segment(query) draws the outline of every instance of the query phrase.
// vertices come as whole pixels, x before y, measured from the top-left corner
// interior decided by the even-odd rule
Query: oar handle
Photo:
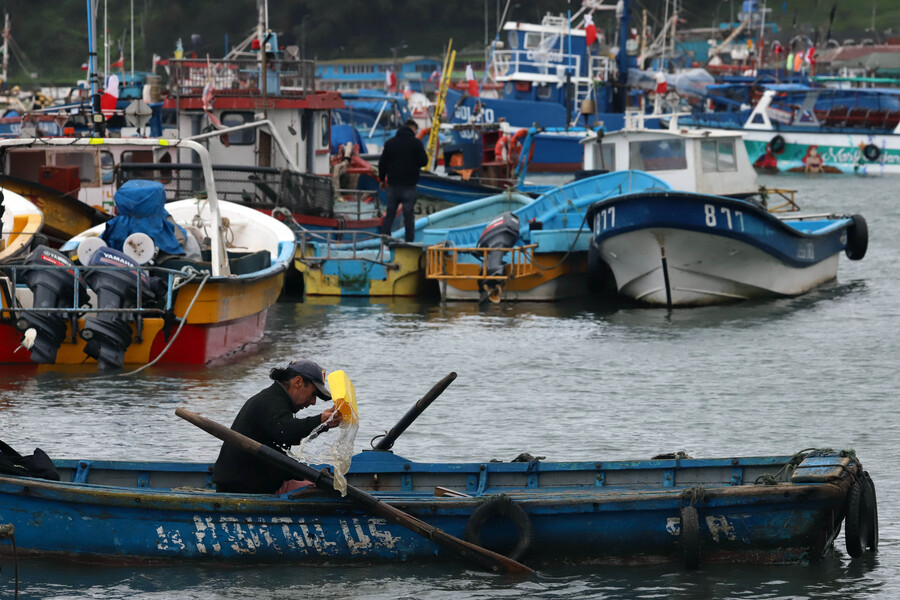
[[[457,372],[451,372],[436,384],[420,399],[415,404],[386,435],[380,438],[372,447],[376,450],[381,450],[386,451],[391,449],[396,440],[423,411],[454,381],[457,376]]]
[[[507,557],[450,535],[442,530],[404,512],[353,486],[347,485],[347,495],[350,500],[370,513],[384,518],[430,540],[439,546],[454,552],[463,558],[469,559],[494,572],[517,573],[533,573],[532,569]],[[312,481],[317,487],[335,493],[333,477],[326,472],[317,470],[231,429],[183,408],[177,408],[175,414],[220,439],[283,469],[294,476]]]

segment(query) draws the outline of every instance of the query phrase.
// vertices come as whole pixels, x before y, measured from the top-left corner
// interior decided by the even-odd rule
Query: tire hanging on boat
[[[786,144],[785,139],[780,134],[775,136],[770,140],[769,144],[771,151],[775,154],[780,154],[785,151]]]
[[[700,561],[700,543],[699,520],[698,512],[695,506],[683,506],[680,512],[681,523],[680,530],[680,544],[685,568],[690,569],[698,569]]]
[[[507,557],[519,561],[528,551],[533,541],[533,528],[529,517],[523,508],[506,495],[502,495],[493,498],[477,507],[473,512],[466,525],[465,534],[465,539],[474,544],[481,546],[481,530],[485,523],[490,519],[497,517],[509,519],[515,526],[518,536],[518,543]]]
[[[868,234],[867,223],[864,217],[859,214],[851,215],[852,224],[847,228],[847,244],[845,248],[845,254],[851,260],[861,260],[865,255],[867,251],[868,241]]]
[[[866,549],[876,550],[878,541],[877,506],[874,485],[867,472],[864,472],[862,477],[856,480],[851,486],[846,499],[845,543],[848,554],[854,558],[861,556]]]
[[[863,154],[867,160],[874,162],[878,160],[881,156],[881,150],[875,145],[869,142],[863,149]]]

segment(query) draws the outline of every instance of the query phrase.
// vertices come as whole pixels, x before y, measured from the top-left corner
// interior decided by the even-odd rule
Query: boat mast
[[[88,27],[89,57],[89,77],[91,89],[91,114],[94,135],[97,137],[102,137],[103,129],[103,117],[100,107],[100,96],[96,68],[96,62],[97,54],[95,46],[95,18],[96,3],[91,0],[86,0],[87,7]]]
[[[2,33],[3,39],[3,50],[2,73],[2,81],[4,86],[7,86],[8,72],[8,62],[9,46],[8,42],[10,33],[9,14],[5,11],[4,28]]]
[[[628,65],[626,45],[629,33],[630,15],[629,3],[628,0],[619,0],[616,7],[616,15],[619,20],[619,51],[617,57],[618,85],[614,87],[613,98],[613,107],[615,112],[624,113],[627,102],[627,77]]]

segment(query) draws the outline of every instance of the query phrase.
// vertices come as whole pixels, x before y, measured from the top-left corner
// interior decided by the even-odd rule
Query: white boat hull
[[[839,254],[835,254],[813,265],[798,268],[787,265],[758,248],[735,239],[707,233],[667,228],[653,228],[628,232],[603,240],[600,245],[601,256],[614,273],[618,290],[624,296],[652,305],[699,306],[770,296],[790,296],[802,294],[819,285],[836,278]]]

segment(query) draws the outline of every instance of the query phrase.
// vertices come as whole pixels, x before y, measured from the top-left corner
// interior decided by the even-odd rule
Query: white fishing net
[[[327,431],[324,424],[318,427],[295,448],[289,449],[288,454],[299,461],[311,465],[328,465],[332,467],[334,479],[334,488],[338,490],[342,496],[346,496],[347,490],[346,474],[349,470],[352,457],[354,453],[354,442],[359,426],[359,421],[356,407],[348,404],[353,415],[352,419],[343,419],[339,427]]]

